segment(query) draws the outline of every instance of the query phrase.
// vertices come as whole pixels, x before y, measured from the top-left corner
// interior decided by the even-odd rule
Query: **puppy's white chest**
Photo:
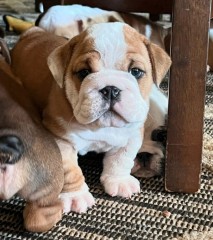
[[[90,151],[101,152],[106,152],[110,150],[115,148],[119,148],[124,146],[127,145],[129,138],[135,131],[130,131],[132,130],[127,128],[122,129],[109,127],[105,128],[103,128],[93,131],[94,130],[83,129],[75,131],[72,131],[69,135],[69,141],[73,144],[75,148],[79,153],[79,154],[83,155]]]

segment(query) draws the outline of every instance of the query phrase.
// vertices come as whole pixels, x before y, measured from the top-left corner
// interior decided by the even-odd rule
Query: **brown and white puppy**
[[[138,177],[142,177],[146,178],[164,174],[165,158],[166,139],[167,131],[166,131],[168,108],[168,97],[159,89],[154,85],[151,92],[150,97],[150,104],[147,119],[145,123],[144,130],[144,137],[143,142],[139,150],[134,162],[135,162],[133,167],[131,171],[132,174]]]
[[[57,5],[50,8],[44,13],[40,15],[36,22],[37,25],[44,29],[57,35],[72,38],[95,23],[112,22],[124,22],[131,26],[139,32],[144,35],[152,42],[169,52],[170,52],[170,34],[171,30],[149,20],[143,16],[129,13],[121,13],[113,11],[108,11],[97,8],[93,8],[76,4],[72,5],[67,5],[61,6]],[[168,104],[168,100],[163,93],[156,89],[153,89],[150,99],[150,107],[148,117],[145,126],[145,135],[143,143],[136,158],[132,173],[139,177],[149,177],[163,173],[163,166],[164,156],[163,149],[160,143],[151,139],[152,132],[165,124],[165,119],[167,115]]]
[[[64,202],[64,210],[82,212],[95,203],[89,191],[77,162],[77,153],[84,154],[90,151],[105,152],[104,165],[101,180],[105,190],[110,195],[115,196],[128,197],[140,191],[139,181],[129,174],[134,164],[134,159],[142,143],[143,137],[143,129],[149,108],[149,96],[154,84],[159,84],[171,64],[170,58],[164,51],[128,25],[121,23],[100,23],[92,26],[69,41],[57,36],[43,31],[35,27],[23,34],[19,41],[12,51],[12,64],[14,72],[21,78],[23,85],[29,92],[43,112],[43,122],[48,129],[54,133],[62,155],[65,177],[65,182],[61,197]]]
[[[47,11],[41,14],[36,21],[36,25],[44,29],[57,35],[66,37],[71,38],[77,35],[81,32],[86,29],[90,26],[96,23],[113,22],[121,22],[126,23],[136,29],[140,33],[144,35],[152,42],[158,45],[163,48],[165,47],[165,38],[168,34],[170,30],[160,25],[149,20],[143,16],[129,13],[121,13],[114,11],[109,11],[103,10],[99,8],[94,8],[77,4],[71,5],[58,5],[50,7]]]
[[[63,205],[58,197],[63,186],[63,171],[60,152],[53,138],[44,128],[41,123],[40,117],[25,91],[17,82],[11,71],[10,67],[0,55],[0,107],[1,111],[0,120],[0,199],[8,199],[17,194],[26,199],[27,203],[24,209],[24,225],[27,230],[39,232],[46,231],[53,227],[62,217]]]

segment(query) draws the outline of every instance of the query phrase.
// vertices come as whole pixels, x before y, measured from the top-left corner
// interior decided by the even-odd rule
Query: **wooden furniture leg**
[[[171,52],[173,61],[170,74],[169,93],[168,131],[167,154],[166,166],[165,187],[167,191],[193,193],[199,190],[201,163],[202,148],[203,126],[204,102],[205,96],[205,84],[207,57],[208,35],[210,12],[211,0],[174,0],[173,11],[172,45]]]

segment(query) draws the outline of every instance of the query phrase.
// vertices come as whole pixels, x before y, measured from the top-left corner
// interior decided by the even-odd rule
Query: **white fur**
[[[116,65],[124,59],[126,54],[127,46],[124,37],[124,24],[119,22],[116,22],[112,24],[107,23],[97,24],[96,23],[95,27],[90,28],[89,34],[95,41],[95,49],[101,54],[101,58],[104,62],[104,66],[109,69],[116,69]]]
[[[95,201],[92,195],[89,191],[89,189],[86,183],[81,187],[81,189],[80,190],[75,192],[61,193],[59,197],[62,201],[64,205],[63,210],[64,212],[68,212],[72,210],[72,211],[80,213],[86,212],[87,208],[93,206],[95,202]]]
[[[209,29],[209,37],[212,41],[213,39],[213,29]]]
[[[135,126],[135,130],[130,124],[129,127],[124,128],[110,127],[95,129],[88,129],[90,128],[84,126],[77,123],[73,125],[68,137],[70,138],[73,144],[80,154],[84,155],[85,154],[89,151],[102,152],[107,152],[113,149],[126,146],[130,137],[134,137],[134,136],[138,131],[138,126]]]
[[[118,195],[122,197],[129,198],[131,197],[133,193],[139,193],[140,191],[140,184],[138,180],[132,176],[130,175],[126,176],[102,176],[101,178],[101,182],[104,184],[105,192],[112,196],[116,196]]]
[[[155,141],[152,141],[151,136],[153,130],[158,129],[162,126],[166,125],[165,124],[166,117],[168,108],[168,97],[159,89],[158,89],[156,85],[153,85],[150,97],[150,107],[147,120],[146,119],[145,126],[145,131],[143,143],[139,151],[139,153],[143,152],[147,152],[151,154],[152,154],[152,156],[149,162],[150,165],[147,169],[138,162],[138,158],[136,157],[134,165],[131,172],[134,175],[138,177],[151,177],[160,174],[162,169],[162,158],[164,157],[163,148],[161,144]]]
[[[20,162],[17,162],[16,165],[10,164],[0,164],[0,199],[8,199],[10,198],[19,191],[23,187],[24,183],[24,177],[20,175],[18,170],[21,166],[22,167]],[[16,179],[16,182],[14,182],[14,179]]]
[[[149,40],[151,37],[152,33],[152,29],[151,25],[147,25],[149,24],[145,25],[145,35]]]
[[[148,117],[145,123],[145,131],[143,143],[139,151],[140,152],[148,152],[152,154],[153,154],[154,161],[152,161],[156,163],[160,162],[163,157],[164,156],[162,147],[156,142],[151,140],[151,133],[156,129],[160,127],[165,125],[165,122],[166,116],[168,112],[168,97],[159,89],[158,89],[156,85],[153,85],[150,97],[150,108],[149,110]]]
[[[150,103],[149,116],[147,116],[152,118],[152,121],[150,121],[153,125],[153,129],[155,129],[161,126],[165,125],[165,116],[167,115],[168,111],[168,97],[155,85],[153,85],[150,96]]]
[[[48,10],[45,14],[41,19],[38,26],[50,32],[56,33],[57,32],[65,33],[67,35],[63,29],[67,30],[67,26],[71,26],[75,24],[76,21],[81,20],[85,20],[86,18],[95,17],[101,16],[101,15],[109,13],[109,12],[102,10],[98,8],[93,8],[85,6],[74,4],[75,5],[57,6],[53,6],[50,8]]]

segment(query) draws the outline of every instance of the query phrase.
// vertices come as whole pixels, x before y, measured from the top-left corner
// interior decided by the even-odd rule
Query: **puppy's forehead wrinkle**
[[[94,24],[88,31],[90,37],[94,39],[94,46],[96,50],[100,53],[104,66],[107,67],[114,68],[116,64],[117,63],[122,62],[122,61],[125,57],[127,49],[127,45],[125,41],[124,34],[123,29],[124,31],[123,24],[119,23],[103,23],[101,24]]]
[[[95,67],[97,63],[100,59],[101,57],[100,55],[97,51],[93,50],[89,50],[85,52],[84,52],[80,55],[72,59],[72,68],[74,71],[81,70],[81,68],[86,67],[95,68]]]

